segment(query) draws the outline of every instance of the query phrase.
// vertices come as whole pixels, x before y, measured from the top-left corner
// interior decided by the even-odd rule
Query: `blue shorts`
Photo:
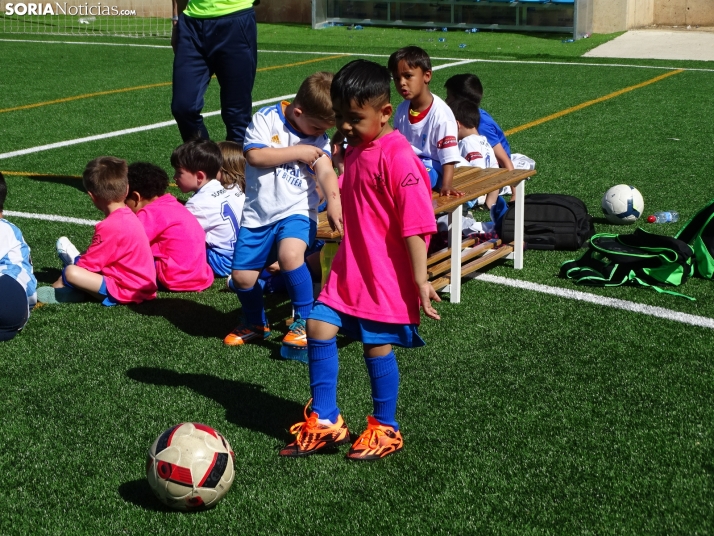
[[[109,293],[106,286],[106,282],[104,276],[102,279],[102,283],[98,292],[103,298],[101,304],[108,307],[116,305],[120,303],[113,297]],[[62,274],[62,278],[63,284],[67,287],[77,289],[67,281],[63,269]]]
[[[426,169],[429,176],[432,189],[441,189],[441,185],[443,176],[443,170],[440,162],[434,161],[430,158],[426,157],[420,157],[420,158]]]
[[[216,276],[225,277],[231,275],[233,255],[234,252],[217,248],[212,248],[207,246],[206,252],[207,262]]]
[[[416,324],[393,324],[358,318],[354,316],[337,311],[327,305],[317,301],[314,305],[308,319],[322,321],[338,327],[340,333],[352,339],[360,341],[364,344],[377,345],[390,344],[408,348],[415,348],[425,346],[424,340],[419,336]]]
[[[280,241],[287,238],[296,238],[305,242],[308,248],[312,245],[315,239],[317,228],[316,222],[305,216],[299,215],[291,215],[272,224],[256,228],[241,227],[239,231],[232,263],[232,270],[261,270],[277,261],[277,246]]]

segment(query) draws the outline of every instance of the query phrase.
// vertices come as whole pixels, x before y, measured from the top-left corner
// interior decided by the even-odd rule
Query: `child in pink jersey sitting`
[[[126,199],[127,206],[135,213],[145,229],[155,261],[158,283],[167,290],[181,292],[198,292],[210,287],[214,279],[213,271],[206,261],[205,232],[198,221],[173,195],[166,193],[169,183],[169,178],[165,171],[159,167],[149,163],[137,162],[128,166],[129,193]]]
[[[139,303],[157,297],[156,271],[149,241],[141,223],[125,203],[128,192],[127,165],[125,161],[114,157],[100,157],[87,164],[83,174],[83,184],[94,205],[107,217],[97,224],[91,244],[85,253],[80,256],[76,247],[64,236],[57,241],[57,253],[65,266],[61,276],[53,285],[54,292],[38,292],[38,300],[47,303],[78,301],[76,296],[85,293],[99,300],[106,306],[131,303]]]
[[[376,460],[401,450],[404,442],[395,419],[400,372],[391,346],[418,347],[425,344],[418,333],[421,306],[429,318],[440,319],[430,300],[440,301],[427,278],[427,241],[436,230],[428,174],[404,136],[391,128],[388,122],[392,112],[390,101],[390,74],[386,68],[370,61],[357,60],[345,65],[335,76],[330,90],[337,127],[348,143],[344,161],[344,176],[341,192],[344,214],[344,238],[335,257],[326,284],[308,318],[307,327],[309,370],[312,395],[312,411],[305,421],[290,428],[297,439],[283,448],[279,455],[294,457],[305,456],[346,443],[351,438],[336,403],[338,364],[336,336],[339,331],[363,343],[365,362],[370,378],[374,412],[368,419],[367,429],[350,448],[347,458],[354,460]]]

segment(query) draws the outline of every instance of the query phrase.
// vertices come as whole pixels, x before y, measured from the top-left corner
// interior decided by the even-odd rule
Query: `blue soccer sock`
[[[327,419],[334,423],[340,413],[336,403],[338,370],[338,357],[336,336],[328,340],[307,339],[309,372],[312,397],[312,411],[318,414],[320,419]]]
[[[245,321],[248,325],[254,325],[258,326],[267,325],[267,321],[264,309],[263,292],[261,285],[257,284],[252,289],[237,289],[236,292],[241,304]]]
[[[382,424],[393,427],[396,430],[400,429],[395,419],[399,385],[400,377],[395,354],[391,351],[388,355],[372,358],[365,356],[365,361],[370,378],[374,410],[372,415]]]
[[[285,279],[287,290],[296,314],[299,314],[302,319],[307,319],[312,309],[314,301],[312,278],[306,264],[304,263],[299,267],[290,271],[283,271],[282,273]]]

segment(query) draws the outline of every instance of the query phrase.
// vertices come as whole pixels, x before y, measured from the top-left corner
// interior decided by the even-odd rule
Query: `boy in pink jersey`
[[[127,206],[135,213],[142,224],[149,240],[154,258],[158,281],[165,290],[181,292],[198,292],[210,287],[214,279],[213,271],[206,261],[205,232],[196,218],[173,195],[166,193],[169,183],[169,178],[165,171],[159,167],[150,163],[136,162],[128,166],[129,193],[126,199]]]
[[[101,301],[103,305],[110,306],[118,304],[137,303],[155,298],[157,289],[154,261],[148,239],[141,223],[125,203],[128,192],[127,165],[125,161],[114,157],[99,157],[87,164],[83,174],[83,184],[94,205],[107,217],[97,224],[91,244],[85,253],[80,256],[78,251],[65,236],[57,241],[57,253],[65,266],[61,276],[53,285],[57,301],[71,301],[59,298],[67,288],[82,291]],[[53,303],[51,296],[46,302]]]
[[[305,421],[290,428],[297,439],[282,449],[279,455],[294,457],[305,456],[346,443],[350,436],[336,403],[338,364],[336,336],[339,331],[363,343],[365,361],[370,378],[374,411],[368,418],[368,428],[350,448],[347,458],[355,460],[375,460],[401,450],[403,442],[395,417],[400,373],[391,346],[418,347],[425,344],[418,334],[421,307],[429,318],[440,319],[430,300],[440,301],[427,278],[426,258],[428,237],[436,231],[428,176],[406,139],[388,124],[393,109],[390,103],[390,75],[386,68],[370,61],[356,60],[343,67],[334,78],[331,91],[337,126],[349,145],[345,154],[342,190],[344,217],[344,238],[335,258],[326,284],[310,314],[307,324],[309,370],[312,395],[312,411]]]

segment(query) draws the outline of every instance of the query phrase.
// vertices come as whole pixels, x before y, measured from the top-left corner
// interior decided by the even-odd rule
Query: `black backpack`
[[[684,226],[675,236],[677,238],[691,245],[694,251],[696,269],[699,275],[704,278],[710,279],[714,279],[714,200],[702,209],[688,222]]]
[[[583,201],[573,196],[557,194],[529,194],[524,197],[524,241],[529,249],[556,250],[576,250],[583,246],[588,239],[594,234],[592,220]],[[511,202],[502,222],[502,228],[496,230],[504,242],[508,243],[514,240],[515,230],[515,204]]]
[[[560,276],[574,280],[576,284],[594,286],[619,286],[627,283],[652,288],[659,292],[684,297],[694,301],[694,298],[669,290],[663,289],[660,285],[677,286],[684,283],[693,273],[694,252],[690,246],[681,240],[671,237],[653,234],[638,228],[631,235],[603,233],[593,236],[590,241],[590,247],[580,259],[567,261],[561,265]]]

